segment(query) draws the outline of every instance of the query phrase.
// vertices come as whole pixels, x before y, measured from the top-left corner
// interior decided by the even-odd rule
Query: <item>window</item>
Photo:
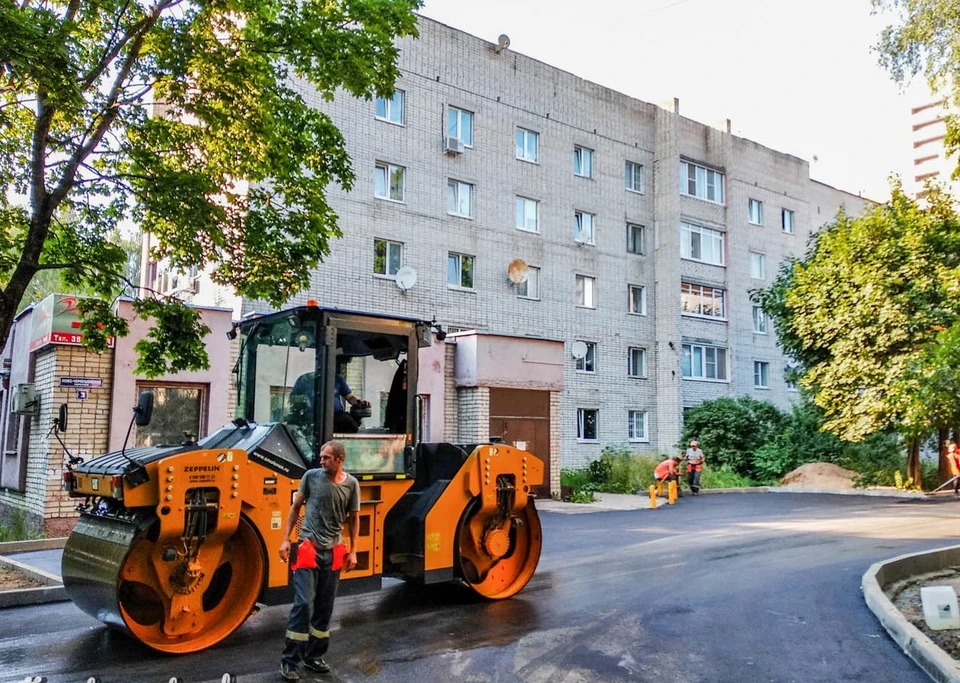
[[[753,324],[753,332],[760,334],[767,334],[767,317],[761,306],[753,306],[752,312]]]
[[[724,177],[723,173],[697,165],[691,162],[680,160],[680,193],[720,204],[724,203]]]
[[[797,391],[798,389],[796,382],[799,376],[796,368],[789,364],[784,365],[784,381],[786,386],[789,391]]]
[[[447,127],[447,136],[458,139],[467,147],[472,147],[473,143],[473,121],[474,113],[454,107],[448,108]]]
[[[534,163],[538,163],[538,150],[539,134],[535,132],[521,128],[517,128],[515,139],[515,151],[517,159]]]
[[[782,211],[782,229],[783,233],[794,234],[794,210],[784,209]]]
[[[540,294],[539,283],[540,271],[539,267],[528,266],[526,281],[519,283],[516,287],[516,292],[518,297],[532,299],[540,299]]]
[[[769,362],[755,361],[754,364],[754,386],[757,388],[768,388]]]
[[[724,265],[724,249],[725,233],[697,225],[681,222],[681,257],[686,259],[695,260],[716,265]]]
[[[596,307],[596,278],[581,275],[576,275],[576,305],[581,307],[592,308]]]
[[[166,384],[143,383],[137,382],[138,395],[148,391],[153,392],[155,397],[153,415],[149,426],[137,426],[135,442],[136,446],[178,445],[184,441],[184,432],[188,431],[194,436],[199,438],[203,436],[203,416],[206,400],[206,385]]]
[[[575,214],[575,241],[579,243],[592,245],[595,244],[594,223],[594,215],[589,213],[577,211]]]
[[[643,226],[632,224],[627,224],[626,228],[627,252],[641,255],[644,253],[645,245],[645,230]]]
[[[762,203],[761,201],[753,199],[748,199],[748,214],[750,223],[756,225],[762,225],[763,220]]]
[[[689,344],[682,344],[682,376],[686,378],[717,380],[726,381],[726,348]]]
[[[628,285],[628,309],[630,314],[646,315],[645,304],[645,288],[642,286],[632,285]]]
[[[470,217],[472,214],[472,195],[473,185],[464,182],[453,180],[448,180],[447,203],[447,210],[448,214],[464,217]]]
[[[517,196],[515,202],[516,228],[522,230],[533,232],[539,232],[539,202],[535,200]]]
[[[583,441],[596,441],[598,438],[598,410],[592,409],[578,408],[577,413],[577,439]]]
[[[378,162],[375,167],[374,180],[375,178],[375,197],[397,201],[403,201],[404,197],[404,182],[405,168],[387,163]]]
[[[376,97],[376,118],[388,122],[401,125],[403,124],[404,92],[397,89],[392,97],[388,99],[380,97]]]
[[[626,189],[634,192],[643,193],[643,168],[641,164],[629,161],[625,161],[625,185]]]
[[[448,285],[459,288],[470,289],[474,289],[474,256],[450,252],[448,255]]]
[[[683,282],[681,286],[681,310],[683,314],[709,317],[723,319],[725,315],[724,306],[724,290],[712,287]]]
[[[379,239],[375,239],[374,268],[374,273],[379,275],[394,276],[402,265],[403,243]]]
[[[628,437],[629,441],[642,442],[650,441],[647,435],[647,411],[642,411],[630,410],[628,413]]]
[[[646,377],[645,366],[645,349],[632,347],[628,349],[628,377],[641,378]]]
[[[751,252],[750,255],[750,260],[751,278],[758,279],[765,279],[765,257],[763,254]]]
[[[576,359],[576,371],[586,373],[596,373],[597,349],[597,345],[593,342],[582,342],[585,344],[587,351],[584,357]]]
[[[592,178],[592,162],[593,150],[577,146],[574,147],[574,174],[581,177]]]

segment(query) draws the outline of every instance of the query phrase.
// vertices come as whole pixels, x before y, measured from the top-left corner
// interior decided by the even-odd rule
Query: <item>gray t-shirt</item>
[[[331,481],[323,470],[318,468],[307,471],[301,480],[299,491],[305,498],[305,507],[303,521],[299,537],[301,541],[309,538],[317,549],[329,549],[342,542],[342,527],[350,512],[360,511],[360,489],[358,480],[348,473],[343,483],[337,484]]]
[[[699,464],[703,462],[704,456],[703,451],[698,448],[688,448],[686,452],[686,456],[690,464]]]

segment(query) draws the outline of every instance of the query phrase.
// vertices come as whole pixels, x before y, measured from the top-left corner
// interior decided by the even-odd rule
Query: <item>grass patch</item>
[[[27,522],[23,511],[18,509],[14,509],[0,516],[0,542],[6,542],[30,540],[42,537]]]

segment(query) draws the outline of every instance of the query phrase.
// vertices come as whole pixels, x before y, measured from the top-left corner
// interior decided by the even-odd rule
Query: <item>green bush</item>
[[[701,474],[701,486],[706,489],[743,488],[757,486],[758,482],[738,474],[728,467],[723,466],[718,469],[713,469],[708,466],[704,468]]]
[[[0,516],[0,542],[6,542],[28,540],[40,537],[40,535],[33,530],[27,522],[23,511],[18,509],[13,509]]]

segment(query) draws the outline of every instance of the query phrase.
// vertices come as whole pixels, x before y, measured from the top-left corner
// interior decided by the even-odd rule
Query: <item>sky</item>
[[[882,28],[896,18],[871,15],[871,0],[637,0],[631,3],[614,0],[498,0],[425,0],[422,14],[495,43],[502,32],[510,36],[510,49],[647,102],[659,104],[679,98],[681,115],[722,128],[724,119],[731,119],[733,133],[811,162],[811,178],[877,200],[888,199],[890,173],[909,174],[910,149],[909,99],[881,66],[873,49]]]

